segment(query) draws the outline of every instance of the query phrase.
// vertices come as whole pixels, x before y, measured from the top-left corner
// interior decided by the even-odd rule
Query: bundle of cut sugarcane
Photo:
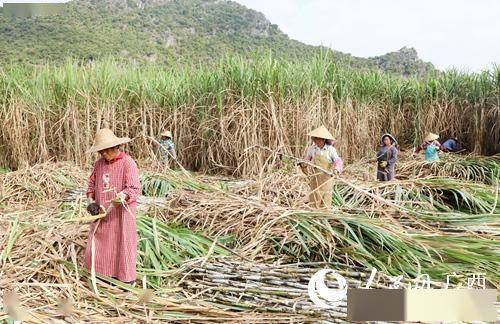
[[[65,190],[65,191],[60,201],[63,202],[73,202],[85,199],[86,195],[85,196],[86,190],[83,188],[72,188]]]
[[[308,296],[308,284],[311,277],[318,271],[325,268],[333,269],[347,280],[349,288],[364,288],[371,274],[371,270],[356,266],[349,266],[339,263],[327,262],[283,264],[269,264],[254,262],[246,262],[231,258],[220,258],[211,261],[201,260],[190,261],[184,264],[186,274],[185,278],[181,281],[181,285],[195,294],[211,301],[222,304],[226,307],[238,309],[250,309],[261,312],[277,312],[299,314],[330,320],[346,318],[347,307],[345,298],[337,307],[330,309],[324,309],[316,307]],[[376,273],[370,288],[389,288],[390,282],[390,277],[381,273]],[[337,282],[326,280],[327,287],[333,289],[338,288]],[[442,288],[444,284],[437,282],[431,282],[432,288]],[[414,284],[414,280],[403,280],[402,285]]]

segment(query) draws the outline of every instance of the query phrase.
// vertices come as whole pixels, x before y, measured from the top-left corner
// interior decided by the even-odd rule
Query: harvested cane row
[[[237,188],[237,193],[222,190],[190,192],[168,198],[169,202],[165,208],[156,207],[149,212],[167,223],[174,222],[205,233],[212,237],[231,236],[235,238],[234,244],[240,252],[247,255],[251,258],[260,254],[293,256],[298,260],[327,260],[335,259],[367,266],[377,263],[382,267],[387,258],[392,259],[393,267],[384,269],[393,274],[401,270],[413,275],[418,275],[417,260],[440,277],[444,272],[453,270],[453,260],[461,261],[464,270],[472,271],[477,268],[492,273],[494,283],[498,275],[494,260],[499,256],[494,248],[498,243],[498,218],[496,214],[476,215],[469,215],[457,213],[405,213],[400,210],[382,210],[369,212],[363,209],[337,209],[331,212],[309,210],[305,205],[302,209],[291,208],[265,199],[259,199],[259,194],[266,191],[252,183],[248,189]],[[481,247],[485,249],[483,262],[476,262],[474,255],[480,252]],[[462,244],[478,248],[463,251]],[[463,236],[464,232],[472,232],[473,237]],[[286,187],[281,193],[286,196]],[[453,244],[446,248],[443,244]],[[434,266],[437,261],[441,266]],[[275,174],[274,182],[278,181]],[[245,195],[239,195],[243,190]]]
[[[398,153],[398,160],[396,164],[396,178],[400,180],[410,180],[431,177],[444,177],[458,179],[470,182],[477,182],[489,185],[494,185],[500,181],[500,154],[486,157],[482,156],[466,155],[450,153],[441,153],[439,161],[429,163],[422,159],[412,157],[411,152],[406,151]],[[374,159],[362,159],[346,166],[344,175],[350,179],[365,180],[376,180],[376,165]]]
[[[112,279],[96,277],[97,292],[93,289],[90,274],[81,267],[82,254],[88,232],[88,226],[60,220],[51,211],[42,213],[31,210],[24,214],[17,212],[8,213],[0,222],[0,241],[2,245],[0,284],[2,291],[3,312],[0,308],[0,321],[10,317],[30,323],[57,323],[138,321],[142,322],[169,321],[214,322],[238,320],[252,322],[264,322],[284,320],[304,320],[304,316],[277,312],[258,314],[240,314],[228,311],[197,298],[187,298],[183,292],[174,285],[157,288],[153,291],[123,284]],[[150,287],[147,269],[142,268],[144,288]],[[173,282],[177,275],[174,271],[168,274]]]
[[[430,163],[420,160],[411,160],[408,156],[404,156],[403,162],[399,167],[400,178],[412,179],[433,176],[451,177],[468,181],[481,182],[491,185],[494,185],[500,181],[500,154],[488,157],[482,157],[466,155],[448,154],[442,154],[441,160],[436,163]]]
[[[497,205],[488,187],[480,184],[462,189],[451,179],[442,189],[465,192],[464,197],[475,197],[472,206],[480,206],[490,213],[464,213],[443,202],[451,208],[442,211],[422,198],[422,204],[430,208],[411,209],[425,194],[416,195],[410,205],[395,198],[396,184],[343,183],[349,192],[338,196],[348,201],[330,211],[314,211],[305,204],[307,189],[303,176],[291,173],[288,166],[261,175],[253,180],[238,181],[202,176],[185,176],[177,172],[144,173],[141,180],[146,194],[139,202],[138,232],[141,239],[139,243],[138,272],[141,279],[136,288],[104,278],[93,278],[80,266],[88,232],[88,220],[83,203],[84,189],[86,173],[73,168],[48,165],[33,168],[36,172],[15,171],[24,176],[0,175],[0,180],[8,186],[2,190],[4,208],[0,206],[0,260],[1,264],[0,285],[11,306],[0,311],[0,321],[17,312],[29,322],[46,322],[57,319],[69,322],[94,321],[189,321],[302,322],[323,319],[338,321],[345,320],[345,307],[324,313],[313,309],[304,288],[311,273],[323,267],[330,267],[345,275],[352,287],[357,287],[373,267],[379,269],[380,287],[387,287],[387,275],[404,274],[407,280],[427,272],[435,282],[443,282],[447,273],[485,272],[489,287],[499,287],[500,278]],[[412,188],[424,185],[435,190],[429,197],[439,197],[439,184],[429,184],[428,178],[398,183],[400,187]],[[5,291],[15,291],[19,297],[19,306],[15,302]],[[64,175],[68,182],[58,181],[51,175],[57,172]],[[287,286],[285,294],[269,292]],[[36,183],[38,190],[29,190],[28,183]],[[476,198],[475,191],[489,194]],[[46,198],[62,200],[60,205]],[[354,195],[361,203],[353,204]],[[212,259],[224,255],[226,259]],[[202,256],[202,260],[188,261]]]
[[[379,183],[375,184],[368,182],[356,182],[357,187],[363,189],[362,191],[340,182],[334,184],[333,197],[334,205],[346,208],[363,208],[378,207],[383,200],[392,202],[405,209],[418,211],[453,212],[460,212],[470,214],[500,214],[500,206],[498,202],[499,186],[494,187],[478,183],[458,181],[449,178],[437,177],[428,177],[419,179],[394,182]],[[381,198],[377,200],[366,194],[366,192]]]
[[[46,162],[48,163],[41,164],[11,172],[0,174],[0,205],[19,204],[23,204],[28,205],[36,202],[58,198],[65,189],[75,187],[84,183],[88,176],[82,170],[68,163],[61,162],[57,163]]]
[[[251,258],[261,255],[286,255],[301,261],[330,261],[334,260],[348,264],[374,265],[390,274],[404,273],[416,276],[421,270],[442,278],[445,273],[481,270],[489,273],[491,281],[497,284],[500,273],[498,272],[499,242],[494,236],[484,235],[480,237],[457,235],[442,232],[437,229],[430,232],[426,230],[406,229],[397,219],[386,217],[377,219],[363,213],[349,214],[339,210],[332,212],[323,212],[307,210],[300,211],[250,202],[240,202],[236,200],[216,197],[212,194],[203,198],[196,196],[177,207],[157,216],[167,222],[172,221],[183,224],[196,231],[203,231],[213,237],[234,235],[239,244],[238,251]],[[464,250],[464,246],[470,247]]]

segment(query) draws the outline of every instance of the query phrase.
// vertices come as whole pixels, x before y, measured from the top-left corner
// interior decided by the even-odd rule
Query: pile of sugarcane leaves
[[[373,268],[378,271],[371,288],[388,288],[395,276],[404,275],[402,286],[414,284],[420,275],[429,274],[432,287],[443,287],[447,273],[463,275],[462,279],[453,277],[452,285],[465,285],[468,274],[484,273],[488,287],[498,288],[500,284],[500,268],[498,159],[477,158],[492,171],[485,176],[486,170],[471,163],[471,157],[446,160],[446,169],[432,174],[435,166],[427,166],[424,173],[411,161],[400,166],[401,174],[406,174],[406,179],[385,183],[344,178],[335,180],[332,210],[314,210],[306,205],[307,181],[301,173],[261,173],[258,178],[245,180],[216,178],[177,171],[160,173],[145,171],[140,175],[144,194],[139,201],[137,283],[132,286],[99,275],[93,276],[81,266],[88,235],[88,224],[96,219],[85,213],[85,171],[75,172],[74,166],[48,163],[30,169],[0,174],[0,280],[1,298],[0,321],[22,320],[28,322],[177,321],[208,322],[232,321],[261,322],[346,321],[346,302],[330,309],[318,309],[307,295],[308,280],[318,270],[328,268],[335,270],[347,279],[349,287],[363,287]],[[327,276],[326,286],[336,288],[336,282]]]

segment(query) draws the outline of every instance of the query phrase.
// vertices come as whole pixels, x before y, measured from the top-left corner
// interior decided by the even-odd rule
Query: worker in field
[[[130,141],[129,137],[119,138],[109,129],[102,129],[97,132],[93,145],[88,153],[98,152],[101,158],[96,161],[88,183],[88,188],[86,193],[89,203],[87,210],[92,214],[105,214],[105,216],[91,224],[85,254],[84,265],[90,272],[93,267],[97,274],[111,277],[127,283],[133,283],[136,279],[136,253],[137,249],[136,214],[136,202],[141,192],[138,169],[134,160],[124,152],[120,150],[120,146]]]
[[[304,160],[310,162],[328,172],[342,173],[343,163],[334,146],[334,138],[324,125],[308,133],[311,138],[311,143],[305,152]],[[309,203],[318,208],[329,208],[332,204],[332,194],[333,178],[328,174],[318,169],[309,166],[305,163],[299,163],[304,173],[309,176],[310,182],[311,192],[309,196]]]
[[[167,165],[170,160],[174,160],[177,158],[174,144],[172,138],[172,132],[167,130],[162,133],[160,138],[158,142],[159,142],[160,147],[159,148],[159,152],[161,161]]]
[[[442,143],[442,146],[445,150],[447,152],[455,153],[463,151],[464,149],[456,137],[450,137]]]
[[[387,133],[382,136],[381,140],[381,144],[380,148],[377,153],[377,179],[380,181],[390,181],[394,179],[395,175],[395,166],[397,159],[397,142],[395,138],[390,134]]]
[[[443,151],[445,150],[442,146],[438,141],[439,135],[432,133],[428,133],[428,135],[424,138],[424,142],[414,150],[413,157],[415,157],[422,149],[425,153],[425,161],[432,162],[439,161],[439,151]]]

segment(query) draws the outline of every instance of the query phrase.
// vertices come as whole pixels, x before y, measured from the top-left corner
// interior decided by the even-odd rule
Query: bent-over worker
[[[443,151],[445,150],[442,146],[437,140],[439,139],[439,135],[432,133],[428,133],[428,135],[424,138],[424,142],[414,150],[413,157],[415,157],[420,151],[424,150],[425,154],[425,161],[432,162],[439,161],[439,156],[438,151]]]
[[[333,145],[334,138],[324,125],[308,133],[312,140],[311,145],[307,148],[304,159],[327,171],[334,171],[340,173],[342,166],[342,161]],[[318,208],[329,208],[332,204],[332,194],[333,178],[329,175],[315,168],[306,168],[306,164],[302,163],[301,167],[304,173],[310,177],[310,182],[311,192],[309,196],[309,203]]]
[[[462,151],[464,149],[456,137],[452,137],[450,138],[449,138],[442,143],[442,147],[447,151],[445,152],[449,152],[453,153]]]
[[[126,283],[133,283],[136,279],[136,254],[137,250],[136,213],[136,203],[141,191],[138,170],[136,163],[130,156],[120,150],[119,146],[131,141],[129,137],[119,138],[109,129],[101,129],[96,134],[93,146],[89,149],[89,153],[99,152],[101,157],[95,164],[88,182],[87,197],[92,201],[103,206],[107,213],[105,217],[91,224],[85,253],[84,266],[90,271],[92,267],[92,244],[94,244],[94,266],[95,272],[101,275],[112,277]]]

